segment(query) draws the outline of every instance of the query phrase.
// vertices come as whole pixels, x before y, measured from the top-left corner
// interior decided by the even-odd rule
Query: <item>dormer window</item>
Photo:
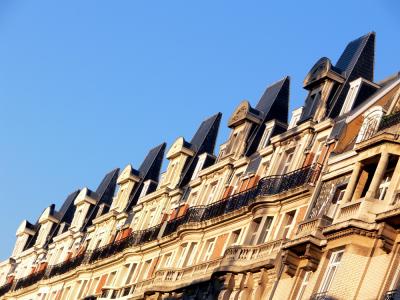
[[[288,130],[296,126],[301,116],[303,109],[303,107],[300,107],[292,112],[292,117],[289,124]]]
[[[274,126],[274,122],[269,122],[271,123],[266,124],[266,127],[262,138],[261,141],[259,149],[263,149],[263,148],[267,147],[270,142],[270,140]]]
[[[139,196],[139,198],[141,198],[145,196],[146,195],[150,185],[151,181],[152,180],[148,180],[144,182],[143,187]]]
[[[196,165],[196,167],[193,173],[191,180],[193,180],[197,178],[199,173],[203,168],[207,155],[207,153],[202,153],[204,154],[199,155],[198,161]]]
[[[364,120],[356,140],[356,143],[359,143],[372,137],[378,130],[379,125],[381,120],[384,113],[383,108],[379,106],[375,106],[369,110],[364,114]]]
[[[350,87],[345,100],[344,104],[340,113],[340,115],[344,114],[351,110],[353,106],[354,102],[355,99],[358,93],[361,82],[361,78],[355,80],[350,83]]]

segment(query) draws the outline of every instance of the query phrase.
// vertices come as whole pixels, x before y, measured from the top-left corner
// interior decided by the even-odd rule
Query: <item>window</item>
[[[106,286],[112,286],[114,282],[116,275],[116,273],[118,272],[114,271],[113,272],[112,271],[108,277],[106,284]]]
[[[172,252],[168,253],[164,255],[163,260],[162,267],[165,268],[169,268],[171,266],[172,260]]]
[[[274,122],[266,124],[266,127],[263,135],[261,141],[259,148],[260,149],[262,149],[268,146],[272,132],[274,124]]]
[[[250,230],[249,245],[254,245],[263,243],[266,239],[270,230],[271,225],[272,223],[273,217],[269,216],[265,216],[267,217],[260,217],[253,220],[249,230]]]
[[[203,255],[203,261],[208,261],[211,257],[215,243],[215,238],[213,238],[208,240],[207,240],[204,246]]]
[[[184,267],[192,265],[195,257],[195,255],[197,248],[198,243],[194,242],[192,242],[189,247],[187,252],[185,256],[186,256],[184,261],[183,262],[182,267]]]
[[[198,196],[198,192],[193,192],[191,195],[190,199],[190,203],[193,205],[196,205],[197,204]]]
[[[346,188],[347,185],[345,184],[346,185],[334,186],[333,185],[332,189],[331,193],[332,197],[330,205],[326,215],[332,219],[334,219],[335,218],[338,211],[339,206],[344,196]]]
[[[379,186],[378,195],[378,199],[380,200],[384,200],[385,196],[390,185],[392,175],[391,171],[390,173],[386,173]]]
[[[326,138],[322,140],[321,139],[318,145],[318,147],[316,151],[314,156],[313,163],[314,164],[318,163],[321,155],[323,153],[323,149],[325,145],[325,142]]]
[[[215,182],[211,183],[209,188],[208,191],[207,203],[206,204],[213,202],[213,201],[215,197],[217,187],[217,183],[219,182]]]
[[[196,167],[193,173],[191,180],[193,180],[197,178],[198,177],[198,173],[202,170],[207,156],[207,153],[202,153],[204,154],[199,155],[198,161],[196,165]]]
[[[241,179],[242,173],[238,173],[240,174],[235,175],[234,183],[231,194],[232,195],[238,192],[241,184]]]
[[[292,116],[289,124],[288,129],[290,129],[296,126],[300,118],[302,113],[303,107],[300,107],[292,112]]]
[[[310,277],[312,273],[312,271],[306,271],[304,275],[303,279],[300,286],[298,290],[298,294],[297,295],[296,300],[301,300],[304,294],[306,288],[309,282]]]
[[[88,281],[87,280],[83,280],[85,281],[82,281],[80,285],[80,289],[78,294],[77,299],[79,299],[83,296],[86,285]]]
[[[152,180],[148,180],[144,182],[143,187],[139,196],[139,198],[141,198],[145,196],[146,195],[150,185],[151,181]]]
[[[228,247],[232,245],[236,245],[239,244],[239,238],[241,233],[241,229],[239,229],[234,231],[233,231],[230,236],[227,246]]]
[[[323,293],[328,291],[336,273],[338,267],[341,261],[344,251],[345,250],[341,250],[333,252],[332,253],[328,265],[323,278],[322,283],[319,290],[319,293]]]
[[[65,300],[69,299],[69,295],[71,290],[71,287],[67,287],[64,291],[62,295],[62,296],[61,300]]]
[[[132,279],[136,269],[137,265],[138,264],[134,263],[130,266],[129,272],[127,276],[125,281],[125,285],[127,285],[131,283]]]
[[[181,245],[179,251],[177,253],[178,258],[177,267],[183,267],[183,265],[187,252],[187,248],[188,244],[186,243],[185,243]]]
[[[282,235],[282,239],[284,239],[288,238],[290,232],[293,224],[294,222],[295,211],[292,211],[285,214],[283,222]]]
[[[272,225],[273,217],[271,216],[267,216],[269,217],[263,218],[263,223],[260,227],[258,240],[257,243],[258,244],[264,243],[266,240],[270,231],[271,223]]]
[[[290,169],[291,164],[294,154],[294,149],[292,149],[287,151],[286,151],[283,156],[283,162],[280,174],[287,174]]]
[[[378,129],[379,124],[381,119],[383,115],[383,111],[382,107],[378,106],[376,106],[369,110],[364,114],[364,119],[355,143],[359,143],[370,138],[375,134]]]

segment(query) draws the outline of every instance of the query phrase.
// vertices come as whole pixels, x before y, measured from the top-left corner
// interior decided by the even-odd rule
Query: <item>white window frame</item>
[[[207,157],[207,153],[204,153],[198,156],[198,161],[196,165],[195,169],[192,175],[191,180],[193,180],[197,178],[199,173],[202,169],[204,165],[205,161]]]
[[[328,292],[335,277],[338,268],[342,260],[344,254],[344,250],[339,250],[332,252],[327,267],[325,271],[324,276],[319,289],[319,293],[323,293]]]
[[[376,133],[383,115],[384,115],[384,111],[382,107],[380,106],[375,106],[370,109],[363,114],[364,118],[363,122],[356,139],[356,143],[359,143],[372,137],[374,133]]]
[[[310,280],[310,278],[313,272],[311,271],[305,271],[302,281],[298,290],[298,294],[297,295],[296,300],[301,300],[303,298],[304,294],[305,291]]]

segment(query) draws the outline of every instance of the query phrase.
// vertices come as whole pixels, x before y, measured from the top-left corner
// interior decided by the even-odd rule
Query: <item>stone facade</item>
[[[289,90],[290,78],[286,77],[269,86],[254,108],[246,100],[239,104],[229,120],[230,136],[215,155],[214,151],[221,113],[204,120],[190,142],[181,137],[166,151],[166,145],[162,144],[150,150],[140,167],[136,169],[129,165],[122,170],[116,169],[107,174],[96,190],[82,188],[70,194],[58,211],[53,204],[45,209],[35,224],[24,220],[16,231],[17,240],[10,258],[0,264],[0,298],[29,300],[104,299],[199,299],[395,299],[400,280],[400,237],[398,233],[400,226],[400,145],[398,131],[400,120],[400,75],[396,74],[379,82],[373,82],[375,33],[370,33],[349,43],[335,65],[327,58],[322,58],[314,65],[304,81],[304,87],[308,92],[304,107],[295,110],[288,121]],[[160,174],[164,153],[168,161],[166,171]]]

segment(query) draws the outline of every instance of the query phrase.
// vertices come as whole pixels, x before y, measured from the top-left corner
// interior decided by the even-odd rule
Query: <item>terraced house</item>
[[[400,226],[400,73],[379,81],[374,81],[375,33],[371,32],[349,43],[336,63],[325,57],[317,61],[305,78],[303,86],[308,92],[304,106],[293,111],[288,119],[290,77],[286,77],[268,86],[255,107],[247,101],[240,102],[229,119],[228,126],[231,130],[229,137],[216,152],[215,145],[221,118],[220,112],[206,119],[190,139],[180,137],[167,149],[165,143],[151,149],[137,170],[129,164],[122,170],[111,170],[95,190],[86,187],[70,193],[59,210],[51,204],[34,223],[23,221],[17,230],[15,247],[10,258],[0,264],[0,294],[2,299],[39,299],[43,300],[90,299],[396,299],[400,276],[399,230]],[[164,154],[168,162],[166,171],[160,174]]]

